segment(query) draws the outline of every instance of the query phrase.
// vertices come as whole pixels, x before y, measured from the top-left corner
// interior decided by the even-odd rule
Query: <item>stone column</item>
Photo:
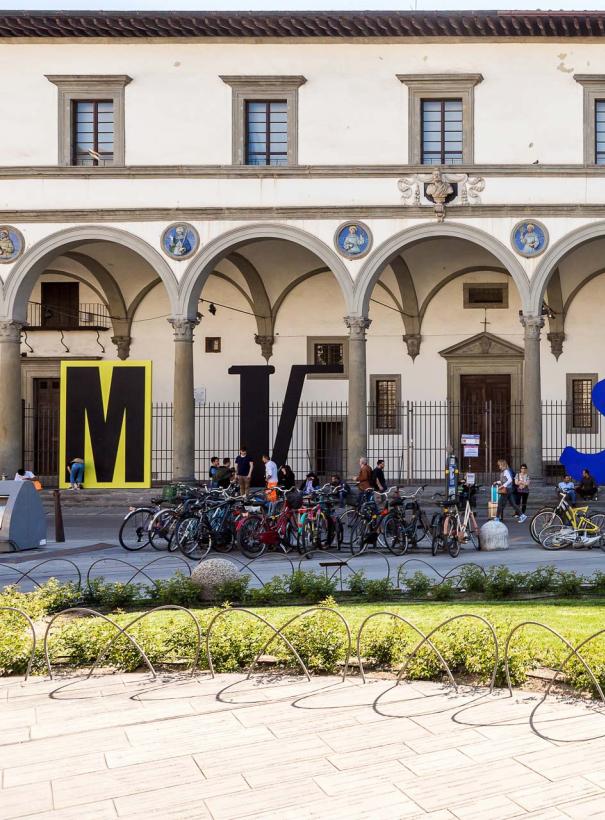
[[[349,387],[348,398],[347,449],[347,474],[352,476],[359,458],[367,455],[367,387],[366,364],[366,331],[372,322],[368,317],[351,315],[344,318],[345,323],[349,331],[348,366],[348,383]]]
[[[173,416],[173,480],[190,481],[194,479],[195,451],[194,386],[193,353],[193,333],[197,322],[181,317],[168,319],[174,330],[174,348],[175,352],[174,369]]]
[[[11,480],[16,471],[22,464],[22,421],[20,343],[22,324],[4,319],[0,324],[0,475],[4,474]]]
[[[545,323],[542,316],[521,315],[520,320],[524,328],[524,344],[525,348],[524,365],[523,408],[523,455],[522,460],[528,464],[529,473],[533,477],[540,478],[543,472],[542,457],[542,416],[541,393],[540,352],[540,341],[541,329]]]

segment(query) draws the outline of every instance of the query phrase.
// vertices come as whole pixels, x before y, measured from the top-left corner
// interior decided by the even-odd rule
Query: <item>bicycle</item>
[[[462,544],[470,543],[476,551],[480,549],[479,538],[479,530],[473,509],[475,495],[478,489],[475,485],[462,485],[463,491],[459,498],[448,498],[438,519],[434,519],[434,528],[432,544],[432,552],[433,556],[437,555],[438,551],[447,549],[451,557],[455,558],[459,555]],[[464,501],[464,512],[461,517],[461,505]],[[441,494],[435,494],[434,499]]]
[[[276,489],[286,501],[281,505],[278,501],[279,511],[275,514],[269,514],[261,512],[247,513],[238,526],[236,539],[239,549],[246,557],[254,559],[260,557],[268,549],[280,548],[286,554],[292,549],[299,547],[300,535],[299,522],[297,512],[289,502],[287,497],[289,492],[277,487]]]
[[[391,509],[385,517],[382,523],[382,531],[379,538],[389,551],[396,555],[402,555],[406,553],[409,547],[416,547],[425,537],[429,531],[430,527],[426,514],[420,505],[419,498],[424,492],[426,485],[421,485],[415,492],[409,495],[398,495],[391,502]]]
[[[303,498],[304,505],[298,509],[299,523],[299,538],[298,547],[301,554],[318,549],[326,549],[332,546],[336,538],[336,546],[339,551],[343,541],[343,527],[340,519],[335,516],[333,505],[333,494],[334,488],[327,483],[310,495]]]
[[[540,543],[546,550],[555,550],[570,547],[575,548],[592,548],[595,544],[605,551],[605,514],[599,513],[587,516],[588,506],[569,507],[568,520],[565,524],[556,523],[546,526],[540,533]]]
[[[530,522],[529,528],[532,539],[537,543],[541,543],[540,534],[545,527],[556,524],[563,525],[572,523],[573,517],[572,511],[574,508],[570,502],[567,492],[562,491],[558,491],[559,501],[554,507],[550,505],[542,507],[535,513]]]

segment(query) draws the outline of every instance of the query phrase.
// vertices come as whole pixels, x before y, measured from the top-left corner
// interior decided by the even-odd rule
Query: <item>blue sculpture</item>
[[[597,484],[605,484],[605,450],[595,453],[585,454],[573,447],[569,446],[563,450],[559,460],[564,466],[566,471],[573,479],[580,481],[582,477],[582,469],[588,469],[595,480]],[[592,404],[601,415],[605,415],[605,379],[596,383],[592,391]]]

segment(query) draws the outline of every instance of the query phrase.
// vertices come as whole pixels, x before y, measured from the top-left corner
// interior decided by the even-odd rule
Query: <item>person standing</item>
[[[306,476],[305,480],[301,483],[300,488],[301,492],[305,495],[310,495],[318,488],[320,483],[317,475],[313,472],[309,472]]]
[[[520,507],[522,515],[526,513],[528,499],[530,487],[530,478],[527,465],[522,463],[519,471],[515,477],[514,482],[516,488],[517,498],[517,502]]]
[[[497,483],[498,487],[498,499],[497,518],[502,522],[505,505],[508,503],[514,508],[514,514],[517,519],[518,523],[523,523],[527,517],[524,513],[522,513],[513,496],[514,488],[514,479],[512,470],[505,459],[500,459],[497,463],[501,472],[500,479]]]
[[[231,466],[231,462],[230,458],[226,457],[223,460],[222,464],[218,469],[215,478],[218,489],[219,488],[225,489],[229,487],[232,477]]]
[[[275,502],[277,499],[277,494],[275,490],[278,483],[278,471],[277,466],[274,461],[273,462],[268,454],[262,454],[262,460],[265,466],[265,479],[267,490],[267,497],[270,502]]]
[[[241,495],[244,496],[248,494],[250,490],[251,478],[254,464],[247,454],[247,448],[243,444],[240,448],[239,454],[235,460],[238,481]]]
[[[376,492],[383,493],[386,491],[386,481],[384,473],[384,469],[385,463],[383,459],[379,459],[376,464],[376,466],[372,473],[372,478],[373,488]]]
[[[362,504],[371,494],[367,492],[372,490],[372,471],[367,462],[367,458],[361,457],[359,460],[359,472],[355,480],[359,491],[358,504]]]
[[[210,480],[210,488],[213,489],[217,487],[216,477],[219,467],[219,460],[218,456],[213,456],[210,461],[210,467],[208,472],[208,476]]]

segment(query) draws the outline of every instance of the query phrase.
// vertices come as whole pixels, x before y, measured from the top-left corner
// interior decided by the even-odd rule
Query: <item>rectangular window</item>
[[[221,337],[205,337],[205,353],[221,353]]]
[[[395,379],[377,379],[375,385],[376,423],[376,428],[386,431],[394,431],[398,425],[398,405],[397,384]]]
[[[72,145],[72,164],[78,166],[102,166],[114,163],[114,105],[112,100],[77,100],[72,103],[73,108],[72,113],[73,134]]]
[[[598,165],[605,165],[605,100],[600,99],[595,101],[595,163]]]
[[[501,308],[508,308],[508,287],[507,283],[463,283],[463,304],[464,308],[484,308],[488,309]]]
[[[421,152],[421,163],[429,165],[446,165],[463,164],[463,106],[462,99],[440,99],[428,100],[421,100],[421,119],[422,123]]]
[[[593,385],[592,379],[580,378],[574,378],[572,381],[572,426],[576,429],[581,429],[585,430],[592,427],[592,417],[593,413],[591,396]]]
[[[344,360],[343,356],[344,352],[342,343],[316,343],[314,346],[314,364],[319,365],[340,365],[344,364]]]
[[[286,100],[251,101],[246,102],[245,108],[246,128],[246,151],[245,160],[247,165],[274,166],[288,165],[288,105]]]

